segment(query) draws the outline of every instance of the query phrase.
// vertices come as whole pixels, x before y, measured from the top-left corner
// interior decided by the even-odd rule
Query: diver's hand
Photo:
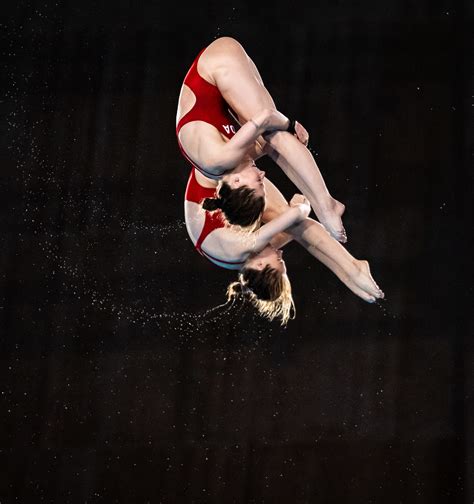
[[[290,119],[276,109],[264,109],[258,116],[252,119],[257,128],[262,128],[265,133],[271,133],[275,131],[288,131],[291,124]],[[309,142],[309,133],[303,125],[297,121],[295,121],[294,128],[294,135],[303,145],[307,146]]]
[[[309,134],[302,124],[297,121],[295,121],[295,133],[296,137],[303,145],[308,146],[309,140]]]
[[[307,198],[301,194],[295,194],[292,198],[289,203],[290,207],[297,207],[300,211],[302,220],[308,217],[310,212],[311,212],[311,207],[309,202]]]

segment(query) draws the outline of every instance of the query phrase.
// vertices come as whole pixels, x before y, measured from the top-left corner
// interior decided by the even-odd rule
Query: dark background
[[[472,503],[474,496],[472,289],[469,276],[472,203],[472,2],[455,1],[273,2],[266,4],[234,2],[87,2],[21,1],[2,6],[2,58],[0,350],[0,503]],[[174,130],[178,93],[184,75],[199,50],[220,35],[236,36],[254,60],[280,111],[301,121],[310,132],[310,146],[332,194],[347,205],[344,221],[349,239],[347,249],[357,258],[366,259],[387,300],[367,305],[297,244],[287,245],[285,254],[298,315],[284,328],[259,318],[248,306],[216,307],[225,301],[225,288],[236,274],[213,266],[194,251],[183,222],[183,195],[189,167],[178,151]],[[264,159],[258,163],[289,199],[296,190],[277,166]]]

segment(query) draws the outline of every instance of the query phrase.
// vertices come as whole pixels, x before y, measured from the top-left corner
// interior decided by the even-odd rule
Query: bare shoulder
[[[253,249],[255,237],[252,233],[248,234],[233,230],[232,227],[223,227],[215,230],[208,236],[203,244],[203,246],[208,253],[220,256],[222,260],[237,261],[245,261]]]

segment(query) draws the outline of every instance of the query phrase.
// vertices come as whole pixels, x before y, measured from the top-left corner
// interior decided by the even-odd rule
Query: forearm
[[[248,156],[255,159],[258,150],[258,157],[264,155],[263,149],[259,144],[262,140],[262,135],[267,129],[286,128],[285,121],[276,124],[272,116],[272,112],[268,110],[262,110],[239,128],[232,138],[218,149],[214,149],[214,159],[211,160],[211,164],[218,166],[220,170],[228,171],[233,169],[239,164]]]
[[[255,234],[256,238],[253,249],[253,252],[257,252],[261,250],[269,243],[282,233],[292,228],[304,218],[301,206],[296,206],[294,207],[290,207],[283,213],[262,226]]]

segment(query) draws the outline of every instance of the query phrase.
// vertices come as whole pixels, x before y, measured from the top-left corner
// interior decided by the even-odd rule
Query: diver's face
[[[255,195],[265,197],[265,189],[264,182],[265,172],[258,169],[253,160],[249,160],[236,167],[230,174],[224,176],[223,179],[225,181],[234,189],[244,186],[254,190]]]
[[[246,267],[247,267],[259,270],[263,270],[267,265],[283,274],[287,272],[286,268],[286,264],[282,258],[283,253],[281,249],[277,249],[270,245],[267,245],[264,249],[257,254],[247,260]]]

